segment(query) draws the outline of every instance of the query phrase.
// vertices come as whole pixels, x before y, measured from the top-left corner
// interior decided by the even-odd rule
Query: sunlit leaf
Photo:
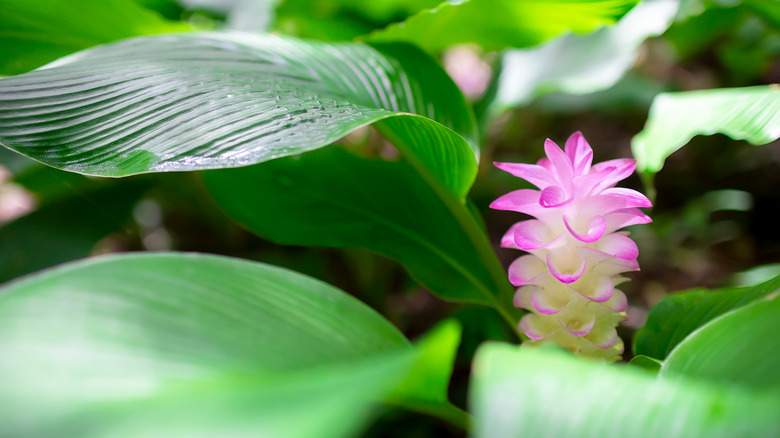
[[[532,46],[567,32],[586,33],[605,25],[611,25],[636,4],[636,0],[458,0],[449,0],[433,9],[420,12],[401,23],[392,25],[369,35],[370,41],[409,41],[429,51],[439,51],[455,44],[472,43],[477,44],[487,51],[492,51],[512,47],[519,48]]]
[[[664,362],[659,375],[674,381],[679,376],[683,376],[711,381],[718,381],[747,386],[758,389],[780,386],[780,351],[777,347],[777,333],[780,333],[780,300],[777,292],[744,307],[720,316],[697,330],[675,347]]]
[[[661,360],[665,359],[672,349],[696,329],[719,316],[764,297],[780,288],[780,276],[767,282],[753,287],[729,288],[714,291],[703,289],[680,293],[675,293],[666,297],[652,309],[645,326],[635,334],[633,347],[635,353]]]
[[[26,72],[65,55],[96,45],[134,36],[191,30],[190,26],[184,23],[165,20],[156,13],[146,9],[129,0],[103,0],[99,1],[83,0],[1,0],[0,5],[0,75],[8,75]]]
[[[448,389],[456,355],[461,337],[461,326],[454,320],[448,320],[436,327],[422,339],[416,343],[418,353],[413,369],[386,399],[391,403],[396,403],[409,409],[416,410],[438,416],[466,430],[469,419],[467,414],[450,403],[448,396]]]
[[[745,140],[754,145],[766,144],[780,137],[780,87],[774,85],[740,88],[706,90],[685,92],[663,93],[656,97],[650,110],[650,115],[644,130],[632,138],[632,151],[637,160],[639,172],[656,173],[663,167],[664,160],[674,152],[682,147],[696,135],[708,135],[722,133],[736,140]]]
[[[527,103],[538,95],[554,92],[569,94],[585,94],[609,88],[617,82],[631,66],[635,59],[640,45],[646,38],[663,33],[671,23],[678,6],[679,0],[644,1],[627,13],[614,27],[605,27],[586,35],[567,35],[537,48],[507,51],[504,55],[495,99],[492,103],[494,112]]]
[[[210,32],[137,38],[91,49],[57,61],[56,66],[0,80],[0,144],[57,168],[91,175],[122,176],[146,172],[195,170],[242,166],[312,150],[329,144],[359,127],[388,118],[380,126],[424,175],[463,198],[476,175],[474,119],[460,92],[434,60],[410,45],[325,44],[266,35]]]
[[[414,394],[440,401],[440,383],[428,389],[415,385],[418,381],[448,379],[446,365],[407,378],[417,355],[430,353],[416,351],[395,327],[359,301],[326,284],[280,268],[230,258],[193,254],[143,254],[99,258],[68,265],[4,285],[0,292],[0,313],[4,326],[0,339],[4,360],[0,362],[0,431],[3,436],[134,436],[215,436],[319,436],[326,429],[329,436],[349,435],[370,420],[371,406],[406,378],[400,402]],[[434,343],[446,357],[454,354],[446,350],[457,345],[457,333],[450,333],[445,343]]]
[[[449,300],[473,302],[496,307],[509,321],[513,321],[512,289],[485,235],[464,204],[442,198],[406,163],[362,159],[336,147],[244,168],[205,172],[204,177],[210,190],[222,208],[239,222],[257,234],[280,244],[316,246],[365,248],[400,261],[419,283],[439,296]]]
[[[748,390],[681,379],[674,381],[659,379],[646,371],[591,362],[557,350],[522,348],[505,344],[486,344],[478,352],[475,361],[470,399],[472,412],[475,417],[475,436],[481,438],[545,437],[620,438],[627,436],[642,438],[743,437],[777,436],[780,432],[780,399],[776,392]]]

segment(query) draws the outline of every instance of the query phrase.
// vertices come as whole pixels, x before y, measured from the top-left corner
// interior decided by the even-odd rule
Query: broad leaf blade
[[[611,27],[605,27],[586,35],[567,35],[542,46],[523,50],[510,50],[504,54],[498,82],[498,88],[495,100],[491,104],[491,111],[496,112],[530,102],[533,98],[546,93],[559,92],[567,94],[585,94],[609,88],[617,82],[632,65],[642,42],[649,37],[660,35],[669,27],[677,11],[679,0],[643,1]]]
[[[780,289],[780,276],[755,287],[730,288],[713,291],[709,290],[697,290],[669,295],[652,309],[645,326],[635,334],[633,349],[635,353],[661,360],[665,359],[675,346],[698,328],[721,315],[760,299],[775,291]]]
[[[245,425],[230,423],[269,415],[270,399],[255,406],[253,391],[232,393],[243,379],[256,389],[261,400],[268,391],[287,392],[299,379],[319,386],[317,376],[331,368],[344,385],[352,372],[371,375],[372,380],[384,372],[390,385],[368,385],[345,398],[353,409],[357,401],[365,410],[367,398],[379,398],[412,367],[412,350],[407,340],[387,321],[355,299],[323,283],[279,268],[229,258],[191,254],[143,254],[99,258],[64,266],[8,284],[0,292],[0,315],[5,327],[0,336],[4,359],[0,364],[0,414],[3,436],[38,436],[61,425],[70,429],[68,436],[109,435],[117,431],[111,421],[127,421],[145,431],[136,435],[146,437],[157,421],[181,421],[190,405],[205,411],[218,406],[181,396],[181,392],[213,391],[233,404],[234,397],[247,398],[246,402],[236,401],[234,414],[226,416],[224,407],[197,421],[213,433],[221,426],[241,428]],[[366,419],[337,407],[324,420],[346,422],[351,430]],[[171,402],[171,418],[160,413],[146,418],[146,404],[166,406]],[[321,407],[343,399],[325,391],[315,400]],[[99,415],[103,409],[117,410],[117,417]],[[188,430],[186,424],[168,424],[175,430]],[[380,366],[393,355],[393,367]],[[359,363],[375,363],[362,370]],[[360,376],[351,384],[362,384]]]
[[[88,438],[118,437],[147,438],[229,436],[234,437],[319,438],[325,430],[332,437],[354,437],[376,414],[376,400],[388,391],[409,366],[408,351],[366,362],[359,362],[346,367],[320,368],[256,379],[241,375],[199,385],[169,388],[154,396],[130,400],[109,400],[94,404],[51,421],[50,413],[36,410],[27,427],[21,428],[14,423],[5,423],[0,430],[14,437],[73,436]]]
[[[0,7],[0,75],[10,75],[26,72],[65,55],[96,45],[134,36],[191,30],[190,26],[184,23],[165,20],[153,11],[148,10],[129,0],[104,0],[97,2],[89,0],[3,0]]]
[[[385,45],[374,48],[361,44],[326,44],[265,35],[214,32],[138,38],[88,50],[58,61],[50,68],[0,80],[0,144],[55,167],[89,175],[122,176],[145,172],[195,170],[243,166],[323,147],[361,126],[396,116],[415,120],[393,124],[399,135],[411,140],[399,147],[426,176],[463,198],[476,175],[476,130],[473,117],[458,89],[434,60],[413,47]],[[437,141],[434,145],[414,140],[414,130],[430,131]]]
[[[221,206],[233,217],[255,233],[278,243],[317,246],[366,248],[400,261],[419,283],[439,296],[450,300],[472,302],[496,307],[508,320],[512,320],[512,290],[484,235],[476,223],[462,225],[461,219],[473,219],[464,204],[447,204],[407,163],[361,159],[338,148],[328,148],[298,157],[291,157],[245,168],[206,172],[204,178],[211,191]],[[467,229],[471,229],[477,237],[469,236]]]
[[[590,32],[601,26],[613,24],[632,7],[637,4],[637,0],[588,0],[584,1],[568,0],[476,0],[454,1],[444,2],[434,9],[423,11],[402,22],[373,33],[368,36],[369,41],[408,41],[434,53],[456,44],[471,43],[477,44],[487,51],[493,51],[511,47],[519,48],[532,46],[569,31],[580,33]]]
[[[639,171],[652,174],[661,170],[665,159],[674,152],[682,147],[696,135],[708,135],[722,133],[736,140],[745,140],[754,145],[766,144],[780,137],[780,88],[774,85],[739,88],[719,89],[658,94],[651,107],[649,117],[645,129],[632,139],[632,151],[637,160]]]
[[[755,389],[780,388],[780,351],[777,347],[777,333],[780,333],[780,300],[777,292],[742,308],[723,315],[700,328],[685,339],[671,352],[663,364],[660,375],[673,381],[682,376],[747,386]]]
[[[565,352],[543,349],[520,348],[504,344],[486,344],[478,352],[475,361],[470,399],[475,421],[475,436],[482,438],[503,437],[551,437],[574,436],[582,438],[643,437],[687,438],[692,437],[774,436],[780,435],[780,420],[777,416],[780,406],[780,397],[771,392],[749,392],[745,390],[684,380],[673,382],[658,379],[644,371],[617,367],[583,360]]]

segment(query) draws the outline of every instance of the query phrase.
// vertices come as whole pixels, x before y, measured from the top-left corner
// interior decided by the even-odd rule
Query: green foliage
[[[416,352],[392,325],[357,300],[324,283],[279,268],[223,257],[164,253],[106,257],[66,266],[5,285],[0,296],[0,314],[7,327],[0,336],[0,345],[7,356],[0,366],[3,391],[0,400],[3,431],[14,436],[104,436],[121,429],[124,436],[163,436],[167,433],[194,433],[204,437],[232,427],[241,435],[319,436],[324,427],[341,437],[365,424],[370,406],[405,378],[394,399],[402,404],[407,397],[430,400],[434,406],[446,403],[441,384],[418,386],[429,381],[447,381],[449,348],[456,348],[458,333],[451,327]],[[436,367],[415,367],[416,376],[406,377],[414,365],[416,355],[429,356],[428,347],[445,355]],[[307,422],[291,421],[305,415]]]
[[[388,124],[393,134],[405,140],[397,144],[423,172],[430,174],[462,198],[475,178],[475,130],[473,118],[460,93],[436,63],[412,47],[381,46],[376,49],[362,44],[330,45],[269,36],[228,33],[203,33],[133,39],[93,49],[58,62],[58,67],[0,80],[0,143],[51,166],[91,175],[122,176],[152,171],[195,170],[242,166],[323,147],[361,126],[404,113],[427,115],[445,126],[416,116],[404,115],[410,121]],[[417,142],[415,135],[421,131],[436,142]]]
[[[660,370],[662,363],[655,359],[642,355],[637,355],[630,360],[627,365],[631,367],[637,367],[645,370],[655,374]]]
[[[586,33],[605,25],[613,24],[639,1],[635,0],[488,0],[467,0],[463,1],[446,1],[434,9],[423,11],[399,23],[368,35],[369,41],[408,41],[434,53],[456,44],[473,43],[488,51],[493,51],[511,47],[521,48],[538,44],[567,32]]]
[[[282,244],[366,248],[400,261],[420,284],[443,298],[495,306],[510,321],[514,320],[511,299],[513,292],[484,235],[463,204],[444,200],[406,163],[361,159],[335,147],[300,156],[277,160],[251,167],[208,172],[204,176],[209,188],[221,207],[246,227],[260,235]]]
[[[780,388],[780,352],[776,344],[777,334],[780,330],[780,302],[777,298],[780,291],[775,292],[744,307],[722,315],[696,330],[672,350],[662,367],[660,375],[673,380],[676,376],[688,376],[709,381],[719,381],[746,386],[756,389]]]
[[[664,160],[674,152],[682,147],[696,135],[711,135],[717,133],[722,133],[736,140],[745,140],[754,145],[766,144],[780,137],[780,89],[775,85],[753,87],[696,91],[659,94],[654,100],[645,129],[632,139],[632,150],[637,160],[639,171],[653,174],[662,169]]]
[[[756,391],[684,379],[658,379],[645,371],[615,367],[583,360],[557,350],[521,348],[504,344],[485,344],[477,353],[471,390],[471,406],[475,421],[475,437],[552,437],[569,436],[602,438],[623,437],[628,433],[633,437],[689,437],[780,436],[780,420],[777,416],[780,402],[775,393]]]
[[[53,170],[38,168],[29,172],[37,185],[43,182],[47,176],[56,178],[50,183],[56,188],[41,187],[37,194],[42,203],[36,210],[9,223],[0,225],[0,267],[0,283],[41,269],[88,256],[99,241],[111,233],[123,231],[129,222],[134,205],[149,187],[148,182],[137,180],[124,182],[120,184],[90,184],[85,182],[86,178],[75,175],[52,175]],[[68,180],[79,178],[78,182]]]
[[[87,0],[1,0],[0,5],[0,75],[10,75],[26,72],[65,55],[100,44],[140,35],[186,31],[192,29],[189,25],[179,22],[169,21],[129,0],[102,0],[98,2]]]
[[[101,2],[0,0],[0,76],[0,95],[0,284],[0,350],[0,436],[107,437],[232,436],[315,437],[439,436],[458,427],[477,437],[549,436],[604,437],[780,437],[780,356],[775,335],[780,328],[780,276],[758,286],[676,293],[661,300],[634,338],[635,355],[626,367],[584,361],[562,351],[483,341],[515,342],[520,311],[513,307],[514,291],[492,245],[507,216],[482,215],[499,193],[523,187],[490,169],[490,160],[532,162],[544,136],[558,140],[581,128],[593,143],[597,160],[622,157],[653,102],[646,126],[631,145],[647,183],[670,155],[698,135],[720,133],[758,145],[780,137],[780,96],[775,66],[780,47],[779,6],[760,0],[395,0],[110,0]],[[644,305],[669,290],[727,284],[734,271],[776,262],[776,170],[767,148],[749,151],[760,156],[730,157],[728,137],[697,138],[712,156],[680,172],[674,159],[661,176],[653,224],[637,232],[643,271],[629,284],[628,335]],[[291,266],[338,284],[338,288],[278,267],[230,258],[192,253],[144,253],[92,258],[14,280],[24,274],[101,251],[118,237],[135,243],[112,250],[152,248],[141,237],[152,228],[165,234],[177,250],[227,254]],[[38,209],[22,217],[8,216],[11,190],[21,187],[34,194]],[[455,82],[467,90],[479,80],[490,87],[477,105],[482,130]],[[142,173],[203,170],[201,175],[143,175],[120,181],[83,176],[123,177]],[[132,212],[150,204],[160,208],[153,227]],[[405,421],[409,410],[443,421]],[[383,315],[343,292],[343,288],[368,302]],[[280,33],[288,36],[234,32],[227,29]],[[483,178],[473,188],[481,154]],[[473,418],[462,410],[468,397]],[[223,30],[193,34],[194,28]]]
[[[373,30],[382,28],[394,22],[399,22],[424,9],[434,8],[441,2],[437,0],[375,0],[371,1],[357,0],[284,0],[276,7],[274,29],[285,33],[303,38],[311,38],[326,41],[347,41],[369,33]]]
[[[767,282],[753,287],[733,288],[728,288],[717,291],[703,290],[698,290],[682,293],[676,293],[668,296],[653,308],[645,325],[635,336],[633,348],[636,354],[643,355],[662,360],[684,339],[700,327],[720,316],[767,296],[780,288],[780,276]]]

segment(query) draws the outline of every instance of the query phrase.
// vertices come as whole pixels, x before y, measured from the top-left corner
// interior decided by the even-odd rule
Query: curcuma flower
[[[616,331],[617,323],[624,318],[627,302],[625,294],[615,287],[628,280],[619,274],[639,270],[637,245],[620,228],[652,221],[637,207],[650,207],[651,203],[643,194],[631,189],[615,187],[617,183],[632,174],[636,166],[635,159],[618,159],[592,165],[593,151],[579,131],[568,138],[563,151],[548,138],[544,146],[547,157],[536,164],[493,163],[499,168],[526,180],[540,189],[520,189],[503,196],[490,204],[493,209],[517,211],[534,217],[513,225],[502,239],[501,246],[523,250],[529,253],[518,258],[509,266],[509,280],[518,287],[514,300],[514,305],[531,311],[521,319],[518,328],[533,344],[556,343],[580,355],[616,361],[625,348]]]

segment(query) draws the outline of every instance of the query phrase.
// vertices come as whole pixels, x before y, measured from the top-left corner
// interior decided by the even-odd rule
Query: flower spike
[[[634,159],[618,159],[594,164],[592,149],[580,132],[575,132],[566,142],[563,150],[548,138],[544,145],[546,156],[535,165],[515,163],[493,163],[497,167],[531,183],[540,190],[520,189],[503,196],[490,204],[493,209],[517,211],[533,217],[512,226],[502,239],[501,246],[528,251],[509,266],[509,279],[518,288],[513,304],[529,311],[519,323],[518,330],[528,338],[530,344],[556,343],[580,355],[612,361],[617,360],[623,352],[623,343],[617,335],[616,326],[625,317],[626,297],[616,286],[627,280],[619,274],[640,269],[637,262],[638,248],[626,232],[617,231],[626,226],[651,222],[650,218],[637,208],[652,206],[647,196],[631,189],[615,187],[617,183],[631,175],[637,166]]]

